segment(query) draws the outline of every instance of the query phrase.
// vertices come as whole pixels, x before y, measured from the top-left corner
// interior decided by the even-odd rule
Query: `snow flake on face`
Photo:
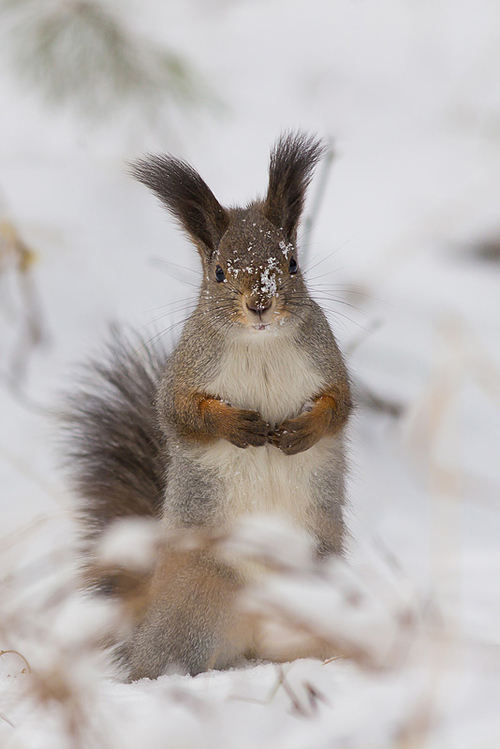
[[[228,278],[240,283],[244,281],[242,277],[251,277],[251,293],[269,298],[278,297],[283,275],[287,273],[283,267],[283,259],[288,260],[294,250],[293,244],[279,237],[279,233],[270,229],[263,229],[254,223],[259,232],[252,236],[248,237],[244,246],[234,246],[229,249],[228,257],[225,261],[225,268]],[[259,234],[265,236],[269,243],[274,249],[268,257],[262,257],[261,241]]]
[[[261,293],[267,296],[276,296],[278,289],[278,280],[277,276],[282,274],[278,259],[275,257],[268,257],[266,265],[259,265],[260,276],[253,286],[252,292],[256,294]]]
[[[227,271],[235,278],[237,278],[240,271],[240,268],[236,267],[238,262],[240,261],[236,257],[233,261],[230,257],[226,262]]]
[[[270,267],[264,270],[261,275],[260,280],[260,288],[261,292],[267,295],[272,296],[276,295],[277,289],[277,284],[276,275]]]
[[[279,243],[279,247],[283,254],[286,259],[288,259],[289,255],[293,252],[293,244],[289,242],[290,243],[286,243],[283,239]]]

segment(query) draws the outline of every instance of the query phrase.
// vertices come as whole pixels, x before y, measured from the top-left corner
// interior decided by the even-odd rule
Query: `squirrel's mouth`
[[[281,313],[278,315],[276,314],[275,318],[271,320],[265,321],[262,320],[254,322],[251,326],[246,325],[247,329],[249,326],[252,331],[264,332],[266,331],[276,333],[287,323],[287,315]]]
[[[237,319],[240,324],[249,331],[261,334],[268,332],[272,332],[276,333],[288,320],[289,314],[284,306],[282,298],[273,297],[258,299],[252,299],[245,295],[242,300],[241,307],[237,315]]]

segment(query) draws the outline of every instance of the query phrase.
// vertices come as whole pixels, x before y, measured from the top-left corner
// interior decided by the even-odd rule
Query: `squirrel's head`
[[[263,200],[253,202],[246,208],[223,208],[197,172],[187,163],[170,156],[155,156],[137,162],[133,167],[134,176],[154,191],[185,230],[197,248],[203,264],[202,303],[207,311],[212,310],[220,320],[250,329],[265,330],[293,322],[307,305],[309,298],[301,272],[297,249],[297,231],[304,205],[305,195],[316,165],[325,149],[320,140],[301,133],[281,135],[271,153],[267,194]]]

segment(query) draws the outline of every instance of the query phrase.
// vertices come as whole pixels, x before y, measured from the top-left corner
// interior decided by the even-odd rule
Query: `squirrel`
[[[107,359],[90,363],[95,385],[74,394],[66,419],[70,465],[90,549],[114,520],[126,517],[155,517],[161,529],[228,529],[240,517],[253,514],[278,514],[313,537],[318,559],[342,553],[346,533],[343,512],[345,497],[345,426],[352,406],[347,369],[323,310],[309,295],[300,267],[296,238],[307,188],[325,148],[321,139],[299,132],[282,134],[271,152],[267,196],[242,208],[223,208],[199,174],[187,162],[168,155],[145,157],[132,165],[133,176],[153,191],[185,231],[200,255],[203,273],[197,306],[185,323],[177,344],[168,355],[147,346],[142,356],[118,336],[110,347]],[[225,564],[208,550],[166,551],[160,553],[145,590],[135,628],[120,652],[130,680],[154,678],[175,668],[190,674],[233,666],[248,656],[289,661],[296,653],[260,652],[250,625],[239,615],[234,604],[238,591],[253,575],[245,563]]]

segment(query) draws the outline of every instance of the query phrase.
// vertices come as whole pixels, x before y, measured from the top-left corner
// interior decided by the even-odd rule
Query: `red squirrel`
[[[224,208],[192,166],[172,156],[151,156],[134,164],[133,175],[156,194],[192,240],[199,254],[203,271],[198,304],[185,323],[179,341],[169,356],[150,350],[141,357],[116,340],[106,361],[92,364],[96,386],[76,395],[67,418],[71,433],[71,468],[81,501],[82,516],[90,541],[89,551],[114,518],[152,516],[166,532],[187,528],[228,529],[240,517],[253,514],[279,515],[314,538],[318,558],[342,553],[345,530],[343,515],[345,488],[344,430],[351,408],[350,386],[345,364],[323,311],[309,294],[301,270],[296,238],[307,188],[324,148],[321,141],[302,133],[281,135],[271,153],[267,196],[242,208]],[[208,550],[176,552],[166,545],[145,588],[134,631],[121,653],[130,678],[155,677],[174,668],[193,674],[212,668],[230,667],[246,656],[289,658],[295,654],[260,653],[251,626],[235,609],[235,596],[252,575],[244,563],[225,564]]]

